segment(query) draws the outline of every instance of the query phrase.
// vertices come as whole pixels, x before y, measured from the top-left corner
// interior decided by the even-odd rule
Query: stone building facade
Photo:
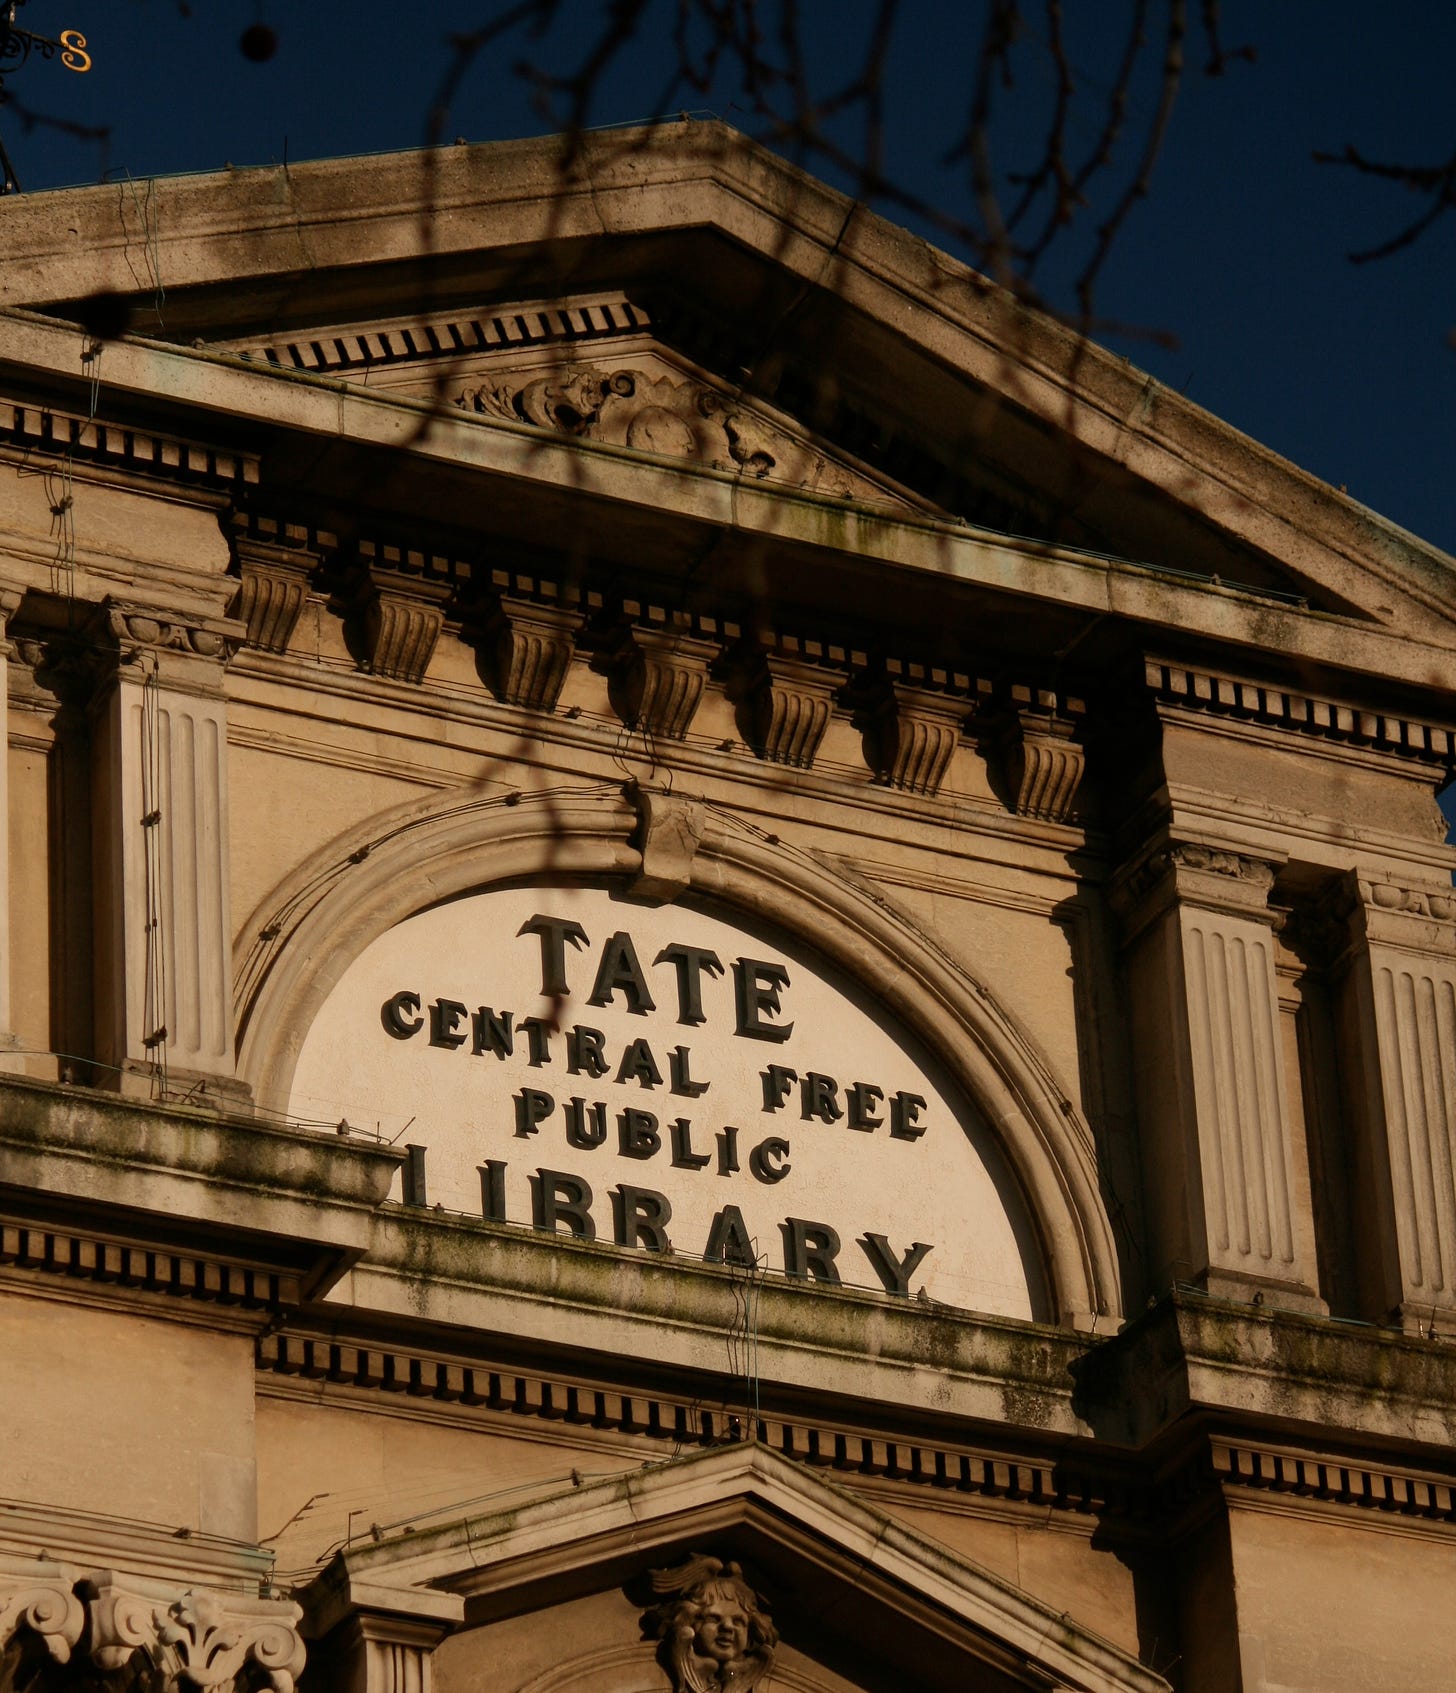
[[[0,205],[0,600],[7,723],[0,942],[0,1686],[409,1693],[952,1688],[1283,1693],[1456,1685],[1456,893],[1436,795],[1453,774],[1456,566],[1140,374],[716,124],[594,136],[568,161],[553,142],[469,148],[47,194]]]

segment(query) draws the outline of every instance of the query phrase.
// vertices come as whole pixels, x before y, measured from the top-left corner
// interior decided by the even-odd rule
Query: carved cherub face
[[[749,1617],[746,1608],[730,1591],[720,1589],[705,1596],[698,1610],[694,1635],[694,1648],[700,1654],[722,1665],[743,1657],[747,1649],[749,1633]]]

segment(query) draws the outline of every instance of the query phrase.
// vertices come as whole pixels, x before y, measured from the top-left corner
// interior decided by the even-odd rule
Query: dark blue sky
[[[1252,43],[1258,56],[1212,80],[1201,75],[1202,36],[1190,37],[1190,67],[1148,197],[1134,209],[1103,276],[1096,302],[1101,317],[1176,337],[1172,350],[1143,337],[1101,336],[1172,386],[1388,517],[1449,550],[1456,550],[1451,418],[1456,394],[1456,211],[1405,253],[1360,267],[1344,255],[1389,236],[1420,208],[1411,193],[1312,163],[1311,151],[1354,144],[1371,155],[1434,164],[1456,150],[1456,7],[1427,0],[1325,0],[1319,5],[1231,0],[1222,8],[1225,44]],[[370,0],[194,0],[190,17],[178,0],[28,0],[19,20],[37,31],[82,30],[96,65],[85,77],[34,60],[11,81],[13,93],[43,113],[112,126],[107,152],[5,114],[2,133],[26,189],[173,172],[293,160],[418,145],[448,56],[447,36],[485,22],[493,8],[458,0],[399,7]],[[937,163],[954,137],[983,7],[907,0],[890,67],[887,162],[916,192],[959,215],[970,210],[965,180]],[[535,134],[549,127],[513,68],[527,51],[568,66],[598,25],[602,5],[563,0],[553,42],[533,49],[519,37],[480,57],[462,82],[445,128],[472,141]],[[1070,0],[1072,62],[1079,78],[1070,142],[1083,150],[1094,136],[1130,4],[1125,0]],[[1028,0],[1018,80],[992,130],[998,170],[1028,167],[1043,135],[1050,85],[1041,0]],[[661,37],[673,8],[655,0],[642,31],[603,84],[592,122],[640,120],[658,111],[673,60]],[[841,81],[861,49],[873,7],[865,0],[800,0],[816,76]],[[1071,307],[1070,284],[1112,199],[1104,193],[1063,241],[1043,282],[1054,304]],[[756,128],[731,75],[707,93],[675,92],[670,106],[709,109],[751,131]],[[277,30],[277,54],[266,64],[247,63],[237,48],[241,30],[260,19]],[[1140,134],[1158,92],[1153,55],[1133,90],[1130,130]],[[1128,179],[1130,156],[1107,182],[1115,191]]]

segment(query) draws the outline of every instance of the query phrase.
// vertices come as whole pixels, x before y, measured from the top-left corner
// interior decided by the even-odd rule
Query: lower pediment
[[[430,1636],[436,1693],[464,1693],[486,1685],[506,1693],[727,1693],[894,1693],[906,1687],[1000,1693],[1051,1686],[1091,1693],[1166,1693],[1166,1681],[1071,1617],[762,1446],[738,1444],[602,1476],[547,1483],[524,1502],[505,1498],[495,1513],[345,1551],[318,1577],[307,1595],[313,1630],[336,1653],[352,1641],[401,1637],[402,1618],[418,1615],[416,1641]]]

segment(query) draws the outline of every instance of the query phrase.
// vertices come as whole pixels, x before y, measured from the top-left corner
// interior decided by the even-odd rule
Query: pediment
[[[460,1623],[433,1655],[437,1693],[458,1693],[487,1684],[506,1693],[691,1693],[718,1686],[748,1693],[779,1686],[801,1693],[897,1693],[905,1687],[1002,1693],[1052,1686],[1092,1693],[1167,1693],[1164,1679],[1066,1614],[761,1445],[737,1444],[594,1478],[581,1476],[502,1503],[502,1510],[428,1531],[410,1532],[339,1555],[305,1594],[315,1635],[336,1629],[358,1609]],[[746,1611],[764,1620],[746,1627],[737,1671],[721,1682],[688,1661],[694,1651],[674,1603],[740,1570]]]
[[[218,348],[269,368],[325,375],[377,392],[449,406],[467,415],[515,424],[748,478],[756,482],[905,513],[945,515],[935,503],[815,433],[797,417],[665,344],[647,306],[620,291],[552,302],[514,302],[433,317],[314,327],[276,338],[218,343]]]
[[[178,179],[156,184],[156,262],[166,279],[164,339],[193,351],[383,392],[489,407],[503,387],[511,420],[475,412],[485,423],[519,422],[553,383],[558,425],[575,390],[633,371],[637,436],[711,472],[720,463],[766,487],[832,492],[875,508],[946,520],[971,532],[1082,554],[1145,587],[1168,587],[1165,625],[1187,626],[1175,593],[1203,595],[1204,624],[1237,626],[1243,644],[1289,645],[1259,632],[1261,612],[1326,615],[1448,652],[1456,643],[1456,571],[1450,559],[1293,466],[1054,319],[1029,310],[973,272],[718,123],[681,123],[577,138],[567,163],[555,138]],[[152,286],[138,282],[135,232],[117,223],[114,193],[105,188],[29,197],[1,269],[7,306],[83,319],[82,302],[99,289],[131,296],[141,335],[158,322]],[[601,444],[632,408],[614,404],[573,429]],[[184,390],[225,411],[227,388],[168,384],[168,405]],[[108,363],[112,401],[124,366]],[[695,407],[721,401],[717,424]],[[728,439],[722,417],[744,419]],[[70,232],[62,253],[51,230]]]

